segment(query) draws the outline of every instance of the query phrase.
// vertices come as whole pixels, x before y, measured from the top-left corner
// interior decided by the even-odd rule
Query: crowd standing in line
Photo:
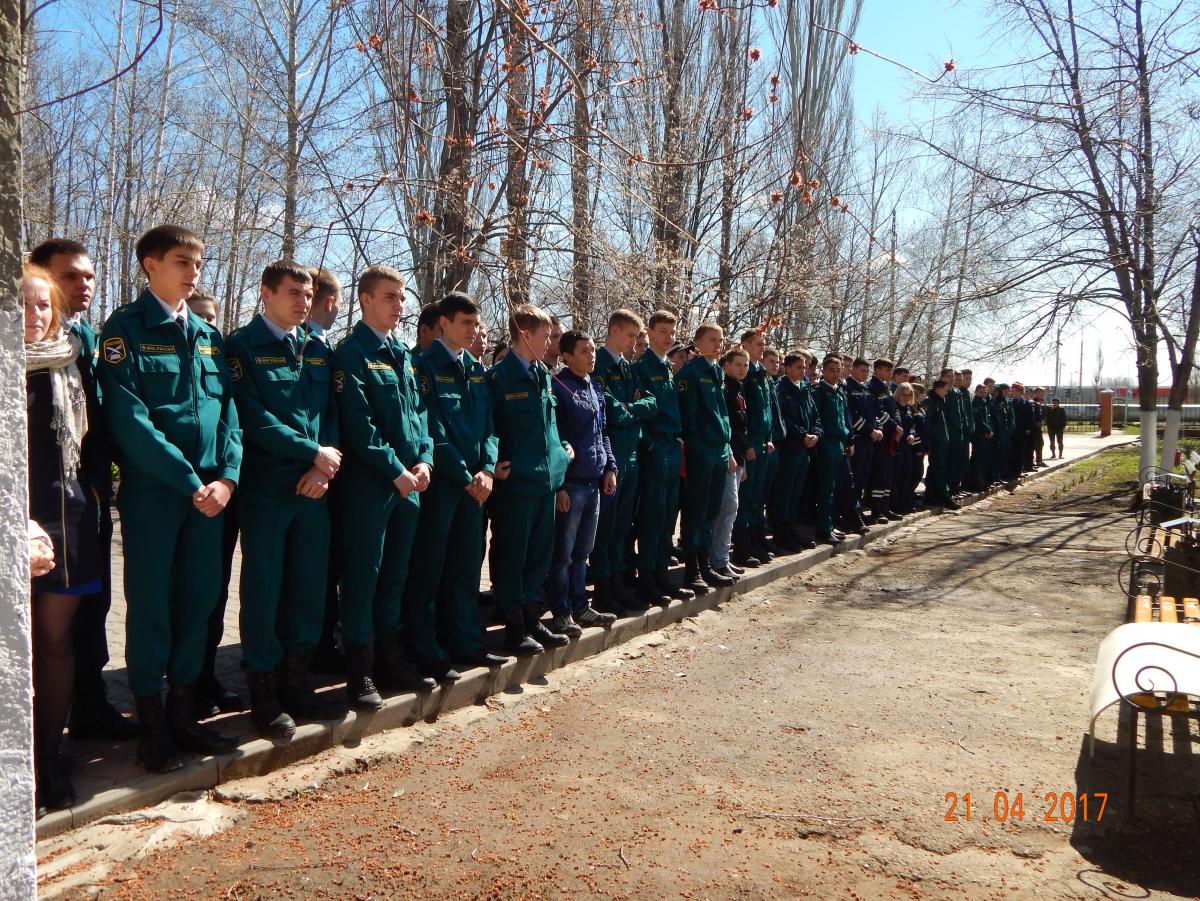
[[[95,332],[86,320],[96,276],[87,248],[66,238],[45,241],[30,253],[23,280],[29,431],[37,788],[40,811],[72,805],[71,762],[60,751],[64,726],[74,738],[137,739],[137,760],[154,773],[179,769],[183,752],[221,755],[237,744],[204,721],[245,704],[214,676],[236,543],[242,547],[239,626],[251,721],[261,736],[286,741],[300,720],[327,720],[383,706],[382,691],[429,691],[469,666],[491,666],[567,644],[585,628],[734,583],[748,568],[820,543],[834,544],[925,506],[957,509],[959,498],[1042,465],[1044,426],[1060,458],[1066,411],[1019,384],[972,383],[971,371],[945,369],[929,384],[890,360],[767,347],[761,330],[746,330],[731,342],[717,323],[702,323],[684,344],[673,312],[613,311],[603,335],[591,336],[526,303],[511,309],[506,339],[491,345],[476,302],[456,291],[420,311],[416,348],[395,335],[404,310],[405,278],[388,265],[368,267],[355,285],[361,318],[335,347],[328,338],[344,293],[334,273],[281,259],[261,273],[261,313],[225,337],[217,330],[217,301],[198,287],[205,248],[196,234],[164,225],[143,234],[135,249],[147,286]],[[124,557],[126,670],[138,718],[125,717],[106,699],[105,680],[114,462]],[[500,647],[487,648],[480,613],[480,574],[489,544],[492,601],[504,631]],[[344,672],[345,698],[312,689],[311,672]]]

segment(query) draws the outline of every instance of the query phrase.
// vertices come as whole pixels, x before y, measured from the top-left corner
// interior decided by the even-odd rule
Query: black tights
[[[40,760],[57,756],[71,703],[75,666],[72,637],[72,626],[80,597],[47,593],[36,596],[32,602],[35,753]]]

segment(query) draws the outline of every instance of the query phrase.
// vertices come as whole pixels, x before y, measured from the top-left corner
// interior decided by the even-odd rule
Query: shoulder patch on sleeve
[[[118,336],[105,339],[103,343],[104,359],[110,364],[118,364],[124,361],[127,356],[127,350],[123,337]]]
[[[422,373],[419,377],[420,388],[421,394],[426,395],[430,394],[430,382],[427,374]]]
[[[233,381],[240,381],[243,376],[243,370],[241,360],[235,357],[227,357],[227,365]]]
[[[678,392],[685,393],[688,389],[688,379],[678,379],[677,382]]]
[[[345,375],[343,370],[338,370],[333,373],[332,378],[333,389],[337,393],[342,393],[345,386]]]

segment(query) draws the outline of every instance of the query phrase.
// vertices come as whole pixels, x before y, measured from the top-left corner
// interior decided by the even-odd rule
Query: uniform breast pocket
[[[448,414],[456,414],[462,411],[464,403],[464,395],[456,388],[437,392],[438,403]]]
[[[214,355],[201,354],[200,359],[201,376],[205,393],[209,396],[215,398],[224,398],[226,391],[225,375],[223,368]]]
[[[178,356],[143,356],[138,361],[141,382],[148,406],[158,406],[171,404],[180,399],[183,393],[182,386],[182,377]]]
[[[389,366],[385,368],[368,368],[366,383],[370,392],[380,396],[393,397],[399,394],[401,386],[400,378],[392,368]]]

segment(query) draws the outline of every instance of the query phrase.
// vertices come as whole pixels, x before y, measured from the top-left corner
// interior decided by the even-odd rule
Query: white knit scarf
[[[76,478],[79,472],[82,439],[87,430],[87,417],[86,398],[80,373],[75,363],[81,351],[81,343],[78,337],[66,330],[60,330],[56,337],[26,344],[26,374],[44,369],[49,371],[52,389],[52,421],[60,450],[64,473],[67,478]]]

